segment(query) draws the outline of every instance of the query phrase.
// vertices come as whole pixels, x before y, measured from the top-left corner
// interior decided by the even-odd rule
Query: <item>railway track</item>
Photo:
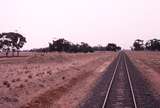
[[[118,56],[112,63],[102,77],[98,80],[96,85],[95,87],[89,95],[88,97],[82,105],[80,105],[80,108],[160,108],[160,101],[155,98],[152,91],[151,91],[150,87],[146,82],[144,79],[144,78],[138,70],[132,63],[126,54],[122,51],[123,52],[120,52]]]
[[[137,108],[137,107],[134,91],[132,84],[132,83],[129,72],[128,67],[126,63],[126,59],[124,54],[120,52],[116,67],[115,67],[113,75],[108,88],[105,98],[103,103],[102,108],[126,108],[124,107],[129,108]]]

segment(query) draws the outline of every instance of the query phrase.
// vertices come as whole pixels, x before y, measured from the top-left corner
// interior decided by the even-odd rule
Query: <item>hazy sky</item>
[[[87,42],[92,45],[100,44],[105,45],[109,42],[114,42],[120,45],[124,48],[129,48],[132,44],[135,39],[140,38],[146,40],[154,38],[160,38],[160,0],[0,0],[0,32],[16,31],[17,30],[27,38],[28,43],[24,47],[24,49],[33,48],[37,48],[47,46],[49,41],[55,38],[64,38],[68,40],[77,43],[82,41]]]

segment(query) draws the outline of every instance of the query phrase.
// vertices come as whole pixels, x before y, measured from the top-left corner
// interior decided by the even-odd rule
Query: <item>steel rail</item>
[[[130,76],[128,68],[126,61],[126,58],[124,54],[125,67],[127,72],[127,76],[128,76],[130,86],[133,99],[134,103],[134,107],[137,108],[137,105],[134,92],[131,79]]]
[[[105,108],[106,103],[111,89],[113,81],[115,77],[115,75],[117,71],[118,66],[120,62],[121,56],[119,52],[119,58],[115,68],[114,71],[113,75],[111,80],[106,94],[105,99],[103,103],[102,108]]]

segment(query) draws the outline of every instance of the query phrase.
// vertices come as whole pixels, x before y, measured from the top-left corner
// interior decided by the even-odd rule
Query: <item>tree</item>
[[[119,47],[118,45],[116,48],[117,51],[120,51],[121,49],[120,45]]]
[[[59,51],[59,52],[63,51],[68,52],[70,49],[71,43],[68,41],[62,38],[62,39],[55,40],[51,41],[54,43],[49,43],[49,50],[52,51]]]
[[[17,56],[19,56],[19,53],[20,47],[21,49],[26,42],[26,38],[21,35],[22,34],[11,32],[7,32],[9,33],[2,33],[1,37],[0,38],[1,42],[0,43],[2,43],[2,47],[4,51],[5,49],[6,55],[7,57],[10,50],[11,52],[12,50],[12,54],[14,57],[14,52],[17,51]]]
[[[99,46],[94,46],[93,49],[95,51],[106,51],[106,47],[101,45],[97,45]]]
[[[86,52],[84,53],[90,52],[94,52],[91,46],[90,47],[87,43],[81,42],[80,46],[79,47],[80,52]]]
[[[82,44],[74,44],[62,38],[63,39],[53,40],[52,43],[49,43],[49,51],[55,51],[62,52],[60,51],[69,52],[76,52],[74,53],[79,52],[93,52],[93,48],[86,43],[82,42],[80,43]]]
[[[108,43],[107,47],[106,45],[106,50],[109,51],[117,51],[121,50],[121,47],[116,45],[115,43]]]
[[[148,41],[145,43],[146,50],[151,50],[152,51],[159,50],[160,52],[160,40],[156,39],[152,39]]]
[[[1,39],[2,38],[2,34],[0,34],[0,49],[4,48],[3,47],[3,43]]]
[[[116,44],[112,43],[110,43],[106,46],[106,50],[109,51],[116,51]]]
[[[19,57],[19,51],[24,45],[27,41],[26,42],[26,38],[21,35],[18,35],[18,41],[15,47],[17,48],[17,54]]]
[[[144,40],[136,39],[133,44],[133,49],[136,50],[144,50],[144,46],[143,41]]]
[[[11,48],[11,40],[7,38],[8,37],[4,34],[1,34],[0,39],[0,47],[2,51],[6,53],[6,55],[7,57]]]

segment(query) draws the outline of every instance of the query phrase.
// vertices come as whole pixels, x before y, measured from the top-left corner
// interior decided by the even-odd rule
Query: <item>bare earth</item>
[[[57,53],[50,53],[45,55],[33,53],[22,54],[25,56],[21,57],[5,58],[0,58],[0,108],[74,108],[78,107],[80,103],[87,95],[95,84],[97,79],[102,75],[104,71],[114,59],[117,55],[116,53],[108,52],[98,52],[94,53],[90,53],[86,54],[80,53],[75,54]]]
[[[144,52],[143,51],[137,52],[130,52],[128,51],[127,53],[136,66],[137,66],[147,82],[151,88],[155,96],[159,101],[160,99],[160,52],[148,52],[150,51],[146,52],[148,51]]]

